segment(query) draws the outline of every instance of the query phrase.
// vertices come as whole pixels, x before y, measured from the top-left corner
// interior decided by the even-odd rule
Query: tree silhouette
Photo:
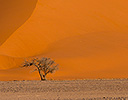
[[[40,76],[41,80],[46,80],[46,75],[50,73],[52,73],[58,69],[58,64],[55,63],[54,60],[49,59],[51,58],[44,57],[42,58],[38,59],[40,58],[35,58],[31,60],[27,61],[26,59],[24,63],[22,66],[25,67],[35,66],[37,68],[33,71],[38,71]]]

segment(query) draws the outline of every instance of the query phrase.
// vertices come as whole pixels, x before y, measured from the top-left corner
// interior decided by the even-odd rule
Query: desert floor
[[[100,79],[92,80],[88,79],[90,80],[72,80],[54,81],[56,80],[48,81],[0,81],[0,100],[103,100],[128,100],[128,79]]]

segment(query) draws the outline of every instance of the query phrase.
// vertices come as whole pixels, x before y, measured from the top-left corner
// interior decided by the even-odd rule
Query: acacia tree
[[[40,58],[35,58],[31,60],[27,61],[26,59],[24,63],[22,66],[25,67],[35,66],[37,68],[33,71],[38,71],[40,76],[41,80],[46,80],[46,75],[50,73],[52,73],[58,69],[58,64],[55,63],[54,60],[49,59],[51,58],[44,57],[42,58],[38,59]]]

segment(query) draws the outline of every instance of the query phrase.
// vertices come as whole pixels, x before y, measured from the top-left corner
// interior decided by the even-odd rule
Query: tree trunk
[[[44,80],[41,73],[39,67],[38,70],[40,77],[41,80]]]
[[[46,75],[43,75],[43,80],[46,80]]]

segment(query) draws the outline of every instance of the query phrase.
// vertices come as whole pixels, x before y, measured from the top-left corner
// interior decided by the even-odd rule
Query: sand
[[[124,0],[62,0],[10,0],[0,0],[0,12],[2,12],[0,19],[0,81],[7,79],[8,80],[20,79],[31,80],[31,77],[37,78],[40,76],[32,74],[28,76],[29,70],[27,73],[24,69],[19,72],[19,69],[11,71],[10,68],[15,68],[20,66],[20,64],[24,58],[36,56],[44,57],[49,57],[55,60],[60,66],[59,71],[54,75],[54,79],[60,79],[57,77],[61,77],[61,79],[66,79],[65,77],[72,79],[77,78],[77,79],[88,78],[127,78],[128,74],[127,72],[128,68],[128,58],[128,26],[128,5],[127,7],[128,1]],[[18,71],[21,77],[15,77]],[[2,69],[6,69],[6,71],[1,71]]]
[[[93,99],[98,100],[127,100],[128,98],[128,79],[106,79],[98,79],[96,80],[73,80],[57,81],[53,80],[49,81],[0,81],[0,100],[51,100],[91,100]]]

